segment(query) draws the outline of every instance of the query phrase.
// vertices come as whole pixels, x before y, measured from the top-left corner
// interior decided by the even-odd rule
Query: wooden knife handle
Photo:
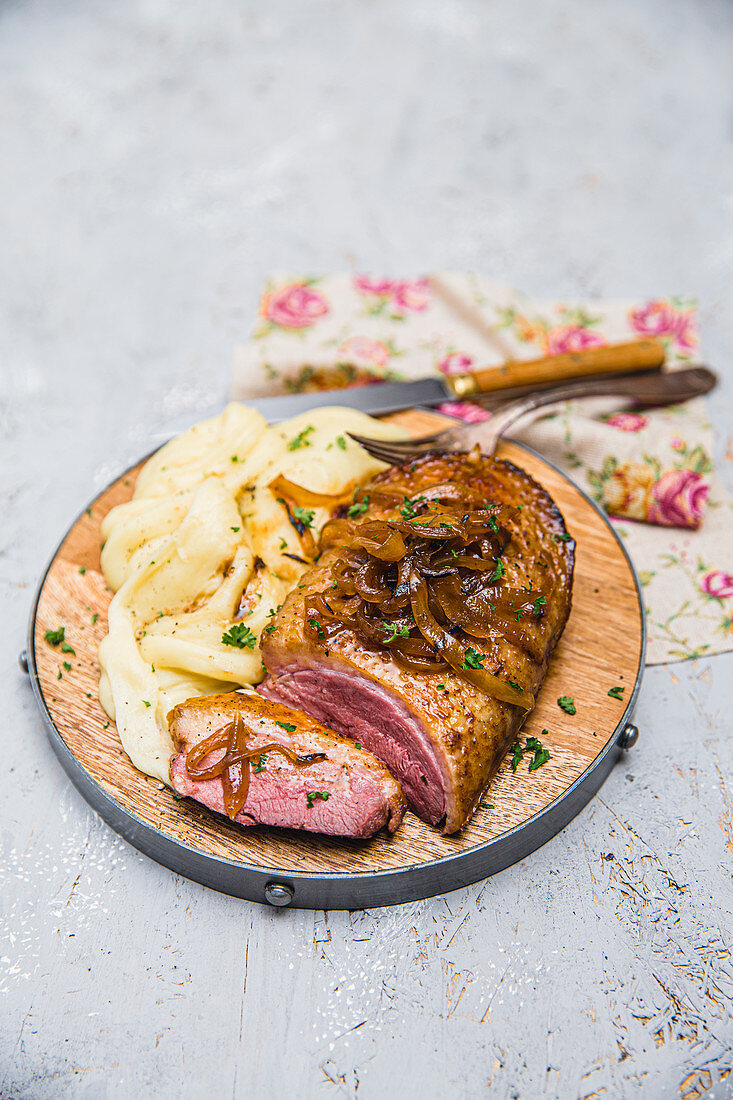
[[[494,392],[506,388],[537,385],[607,373],[627,373],[658,368],[664,364],[665,350],[661,343],[652,339],[642,339],[626,343],[596,347],[525,361],[515,360],[469,373],[446,377],[445,384],[460,399],[480,393]]]

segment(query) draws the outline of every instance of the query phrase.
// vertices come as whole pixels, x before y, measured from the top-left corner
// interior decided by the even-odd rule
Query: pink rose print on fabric
[[[648,417],[642,414],[630,413],[617,413],[610,417],[604,423],[619,430],[627,432],[638,432],[644,429],[648,423]]]
[[[359,275],[354,277],[353,282],[354,288],[360,293],[366,295],[387,296],[391,295],[394,284],[393,280],[383,279],[371,279],[369,276]]]
[[[667,337],[673,339],[678,346],[686,350],[691,350],[696,347],[697,339],[696,313],[695,309],[685,310],[676,309],[665,299],[657,299],[649,302],[631,311],[629,318],[631,326],[639,335],[653,337]]]
[[[483,422],[491,418],[491,413],[479,406],[471,403],[459,402],[447,402],[442,404],[438,407],[438,411],[444,414],[471,424]]]
[[[426,279],[410,280],[373,279],[364,275],[356,275],[353,280],[354,288],[363,295],[380,297],[388,301],[392,309],[396,312],[421,312],[426,308],[430,297],[430,289]]]
[[[473,365],[473,358],[467,354],[457,352],[446,355],[437,365],[439,369],[444,375],[449,376],[464,373],[470,371]]]
[[[287,328],[302,328],[307,327],[329,312],[328,302],[322,294],[304,284],[290,284],[278,290],[264,295],[261,306],[261,314],[273,324]]]
[[[339,354],[351,358],[384,367],[389,363],[390,353],[387,347],[382,343],[365,336],[355,336],[346,340],[339,349]]]
[[[665,526],[683,527],[697,529],[701,524],[710,489],[708,482],[697,472],[690,470],[678,470],[665,473],[652,487],[648,508],[648,518],[649,522]]]
[[[700,588],[707,595],[718,600],[733,597],[733,574],[728,573],[721,570],[715,570],[706,574],[702,579],[700,583]]]
[[[554,330],[548,335],[548,355],[555,355],[577,351],[590,347],[602,346],[606,341],[598,334],[578,325],[567,325]]]
[[[430,295],[429,287],[425,279],[413,281],[404,281],[394,284],[392,303],[395,309],[402,311],[422,312],[427,307]]]
[[[671,446],[674,450],[681,451],[685,449],[685,442],[679,437],[676,436],[671,438],[670,443]]]

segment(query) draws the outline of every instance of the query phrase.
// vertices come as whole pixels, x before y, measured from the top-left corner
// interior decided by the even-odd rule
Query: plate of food
[[[170,869],[226,893],[271,904],[315,908],[355,908],[398,903],[455,889],[505,868],[554,837],[591,798],[636,733],[629,723],[642,677],[645,635],[638,581],[621,543],[600,509],[557,469],[527,447],[505,440],[491,458],[479,451],[433,452],[391,467],[376,461],[351,435],[391,439],[419,433],[433,415],[416,410],[377,421],[346,406],[314,409],[272,427],[251,407],[234,404],[170,441],[113,482],[82,512],[61,541],[39,586],[30,621],[27,665],[55,752],[82,795],[128,842]]]

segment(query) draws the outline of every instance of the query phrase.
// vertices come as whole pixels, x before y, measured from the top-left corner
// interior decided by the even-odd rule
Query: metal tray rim
[[[108,794],[72,753],[54,723],[40,685],[35,656],[35,624],[39,600],[50,569],[70,531],[87,509],[82,509],[70,523],[51,556],[36,589],[29,618],[27,642],[28,670],[32,689],[45,722],[50,744],[72,782],[92,808],[132,846],[168,869],[218,891],[253,901],[267,902],[266,889],[273,884],[284,886],[293,908],[358,908],[405,903],[430,897],[485,879],[526,857],[553,838],[584,808],[606,779],[623,750],[619,742],[634,709],[642,681],[647,639],[646,620],[639,577],[625,546],[601,507],[556,465],[525,443],[511,442],[558,472],[600,515],[622,551],[634,580],[641,618],[641,645],[634,687],[617,727],[598,756],[562,794],[527,820],[496,837],[470,849],[399,868],[350,873],[306,872],[262,867],[212,855],[165,835]],[[454,874],[439,883],[440,871],[459,866],[468,874]],[[118,474],[116,480],[138,465],[138,461]],[[530,841],[526,844],[516,844],[520,836]],[[319,886],[328,896],[316,897]],[[87,507],[99,498],[98,492]]]

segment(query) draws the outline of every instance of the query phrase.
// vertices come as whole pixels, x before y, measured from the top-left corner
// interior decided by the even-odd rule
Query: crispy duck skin
[[[307,597],[330,590],[334,584],[333,568],[345,551],[336,547],[326,551],[288,596],[261,648],[268,676],[259,689],[265,697],[297,707],[356,740],[384,761],[401,784],[410,807],[425,821],[442,825],[446,835],[465,826],[526,717],[526,709],[485,694],[447,665],[435,673],[404,670],[386,648],[370,644],[349,628],[321,641],[305,628]],[[542,682],[553,649],[564,628],[571,608],[574,544],[565,531],[564,519],[548,493],[524,471],[503,460],[457,454],[436,454],[384,471],[371,485],[413,497],[436,485],[448,482],[464,486],[482,501],[522,508],[505,523],[511,537],[502,558],[505,571],[502,582],[513,589],[546,594],[541,618],[520,623],[520,645],[495,632],[479,641],[460,631],[461,645],[477,647],[485,657],[483,668],[535,695]],[[392,518],[397,514],[386,507],[368,509],[364,520]]]
[[[178,794],[195,799],[220,814],[226,814],[222,777],[196,780],[188,774],[186,756],[192,748],[229,724],[240,713],[247,727],[247,747],[253,749],[278,743],[301,756],[325,753],[325,758],[306,765],[294,763],[279,752],[268,751],[264,757],[252,759],[246,802],[233,819],[242,825],[274,825],[337,836],[362,838],[371,836],[385,826],[393,833],[403,818],[405,803],[400,786],[381,762],[349,740],[325,728],[308,715],[250,693],[233,693],[192,699],[175,707],[169,716],[169,726],[177,753],[172,757],[170,769],[171,783]],[[223,757],[223,748],[212,752],[205,762],[207,766]]]

